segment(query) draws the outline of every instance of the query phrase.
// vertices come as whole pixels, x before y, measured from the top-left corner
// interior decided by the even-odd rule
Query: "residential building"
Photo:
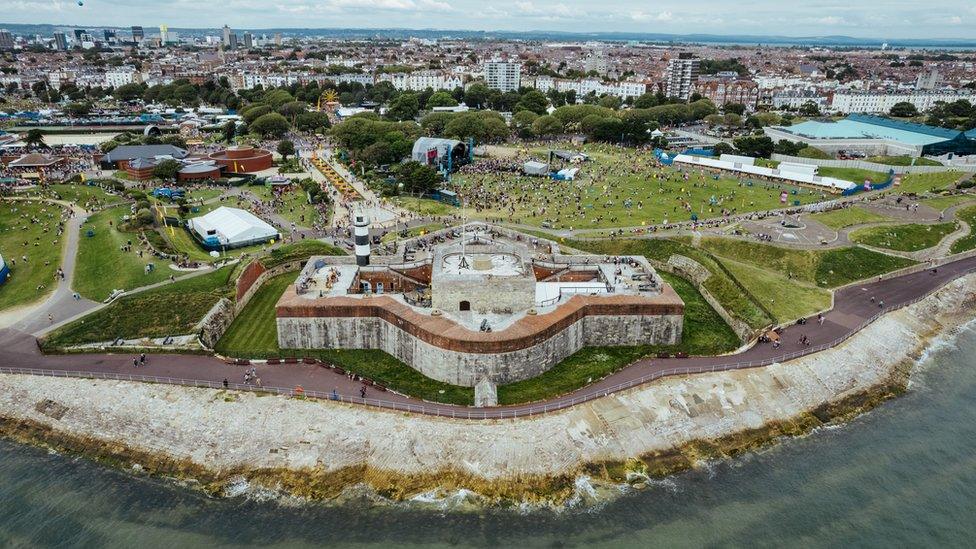
[[[68,48],[68,43],[66,35],[62,32],[54,32],[54,40],[55,48],[59,51],[66,51]]]
[[[142,26],[132,26],[131,28],[132,38],[133,42],[138,44],[142,42],[145,38],[145,34],[144,30]]]
[[[665,93],[668,97],[674,97],[684,100],[688,100],[691,96],[693,87],[699,76],[700,70],[700,60],[689,53],[680,53],[678,57],[670,59],[666,68],[665,77],[666,84]]]
[[[503,92],[514,91],[518,90],[521,84],[521,63],[498,59],[494,59],[484,63],[483,69],[485,82],[489,88],[499,90]]]
[[[225,48],[231,48],[231,40],[232,32],[228,25],[224,25],[222,32],[222,43]]]
[[[831,103],[831,110],[835,112],[850,113],[888,113],[895,104],[905,102],[913,104],[918,111],[927,111],[940,102],[952,103],[958,100],[976,101],[976,91],[922,91],[891,93],[867,92],[836,92]]]
[[[712,101],[717,106],[722,106],[726,104],[742,104],[751,110],[755,108],[759,100],[759,88],[757,84],[749,80],[736,79],[732,80],[715,78],[706,80],[700,80],[692,86],[692,92]]]
[[[5,29],[0,29],[0,50],[12,50],[14,47],[14,39],[12,33]]]

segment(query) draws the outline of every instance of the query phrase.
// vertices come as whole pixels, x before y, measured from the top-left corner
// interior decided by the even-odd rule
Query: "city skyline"
[[[784,10],[780,2],[760,0],[751,3],[748,11],[719,0],[706,0],[677,10],[671,5],[628,0],[595,10],[582,0],[545,1],[523,0],[504,0],[485,7],[471,0],[458,0],[450,3],[439,0],[376,0],[368,3],[343,0],[279,2],[258,0],[230,0],[214,7],[187,0],[175,0],[164,5],[146,0],[127,1],[124,9],[105,0],[88,0],[82,4],[57,0],[14,0],[5,11],[3,23],[108,26],[167,24],[172,27],[200,28],[229,26],[244,28],[358,28],[443,29],[500,31],[541,31],[586,32],[623,32],[807,37],[842,35],[855,38],[898,39],[976,39],[976,7],[965,0],[942,0],[935,10],[931,5],[905,0],[873,0],[854,5],[833,0],[814,1]]]

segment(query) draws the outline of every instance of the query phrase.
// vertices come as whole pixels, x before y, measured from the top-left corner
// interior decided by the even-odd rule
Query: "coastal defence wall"
[[[587,315],[540,342],[519,349],[489,353],[466,352],[462,343],[450,349],[436,346],[385,320],[375,316],[349,317],[277,317],[278,342],[281,348],[305,349],[324,348],[359,349],[381,349],[429,377],[450,384],[472,387],[484,378],[496,384],[505,384],[532,378],[543,373],[574,353],[587,346],[616,346],[653,344],[672,345],[681,341],[683,314],[668,315]]]
[[[316,500],[341,498],[351,486],[371,486],[389,498],[403,501],[430,491],[473,491],[488,500],[558,505],[577,496],[576,480],[584,476],[592,487],[609,499],[621,495],[620,483],[664,475],[729,456],[853,416],[904,390],[909,372],[934,339],[950,336],[954,328],[976,316],[976,274],[955,281],[918,303],[883,316],[835,348],[784,363],[758,368],[670,377],[561,410],[512,420],[486,421],[426,416],[328,401],[147,383],[10,374],[0,375],[0,434],[116,463],[122,469],[135,469],[172,478],[196,478],[216,495],[229,486],[290,491]]]

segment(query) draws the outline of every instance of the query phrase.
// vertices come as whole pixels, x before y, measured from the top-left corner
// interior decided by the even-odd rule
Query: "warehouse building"
[[[961,156],[976,154],[976,132],[965,133],[960,131],[900,121],[878,116],[853,114],[837,122],[821,121],[807,121],[787,127],[766,127],[764,133],[774,141],[787,140],[808,145],[832,154],[842,151],[857,151],[868,155],[897,156],[939,156],[950,154]]]

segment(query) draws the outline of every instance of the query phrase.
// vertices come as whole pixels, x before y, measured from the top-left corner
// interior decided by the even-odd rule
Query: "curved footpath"
[[[867,283],[850,285],[835,292],[834,308],[828,312],[821,327],[813,317],[806,325],[793,325],[783,330],[781,347],[775,348],[770,344],[757,344],[742,352],[732,355],[678,359],[643,359],[595,383],[548,401],[521,405],[480,408],[431,403],[393,393],[369,389],[365,400],[358,396],[361,384],[320,365],[310,364],[254,365],[263,383],[263,390],[290,394],[300,385],[307,396],[326,398],[424,414],[475,419],[495,419],[531,415],[561,409],[666,376],[756,367],[792,359],[836,345],[862,328],[883,313],[915,302],[953,280],[976,270],[976,255],[945,264],[935,273],[928,269]],[[8,329],[0,331],[0,345],[5,351],[0,373],[30,373],[46,375],[106,377],[220,388],[227,379],[231,389],[257,389],[235,383],[242,377],[245,367],[227,364],[213,357],[182,355],[151,355],[146,366],[134,369],[131,355],[101,354],[41,355],[33,336],[20,331]],[[803,334],[809,339],[809,346],[798,343]],[[884,310],[876,303],[882,300],[885,304]]]

